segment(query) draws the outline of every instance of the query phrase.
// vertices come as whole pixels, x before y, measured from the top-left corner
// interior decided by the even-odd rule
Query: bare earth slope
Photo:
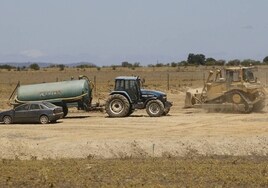
[[[183,109],[184,93],[181,93],[168,93],[168,97],[174,104],[168,116],[157,118],[152,118],[148,117],[145,111],[138,111],[128,118],[107,118],[106,113],[96,112],[89,112],[89,113],[73,111],[66,119],[62,119],[58,123],[47,125],[32,124],[0,125],[0,154],[1,158],[37,159],[50,158],[116,158],[139,157],[149,157],[197,155],[267,155],[268,151],[268,118],[266,108],[263,113],[242,114],[220,113],[208,113],[204,110],[200,109]]]

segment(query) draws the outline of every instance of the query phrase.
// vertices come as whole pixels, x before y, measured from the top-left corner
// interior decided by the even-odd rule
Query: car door
[[[30,107],[28,115],[29,117],[29,122],[39,122],[40,110],[40,105],[38,104],[31,104]]]
[[[28,118],[29,108],[30,105],[28,104],[24,104],[22,105],[18,106],[20,107],[15,108],[14,117],[14,122],[21,123],[27,122],[29,117]]]

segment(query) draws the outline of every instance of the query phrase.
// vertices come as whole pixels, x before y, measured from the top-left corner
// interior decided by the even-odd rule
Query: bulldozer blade
[[[240,112],[245,111],[245,105],[243,104],[226,103],[222,104],[201,104],[197,106],[202,106],[200,107],[209,111],[213,111],[218,112],[225,111]]]

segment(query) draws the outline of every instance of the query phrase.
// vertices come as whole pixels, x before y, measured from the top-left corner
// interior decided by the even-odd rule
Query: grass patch
[[[143,186],[148,187],[213,187],[268,187],[268,157],[259,157],[255,156],[249,157],[229,157],[223,156],[205,157],[199,156],[188,158],[165,158],[121,159],[98,160],[89,158],[87,159],[72,159],[50,160],[29,160],[27,161],[2,159],[0,167],[0,187],[85,187],[130,187],[132,186],[139,187]]]

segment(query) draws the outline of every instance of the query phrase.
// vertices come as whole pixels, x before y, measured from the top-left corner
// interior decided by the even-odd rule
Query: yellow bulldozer
[[[255,67],[227,67],[214,71],[210,71],[209,75],[207,79],[202,88],[195,89],[191,89],[186,92],[185,105],[186,108],[193,107],[201,107],[209,110],[210,111],[233,111],[245,113],[258,112],[262,110],[265,106],[265,102],[266,92],[264,88],[254,75]]]

